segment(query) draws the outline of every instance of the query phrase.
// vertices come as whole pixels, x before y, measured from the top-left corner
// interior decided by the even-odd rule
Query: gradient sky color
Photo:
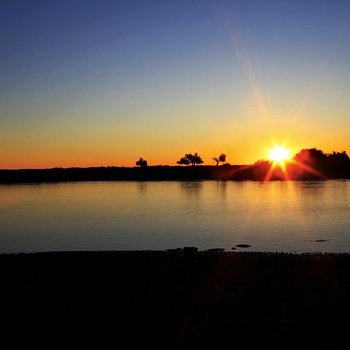
[[[266,157],[274,142],[283,143],[295,153],[302,148],[315,147],[326,151],[350,151],[350,2],[337,0],[290,0],[201,1],[73,0],[48,1],[34,0],[1,0],[0,5],[0,168],[32,168],[115,165],[132,166],[141,155],[150,164],[173,164],[186,153],[198,152],[207,164],[214,164],[211,158],[225,152],[230,164],[247,164]]]

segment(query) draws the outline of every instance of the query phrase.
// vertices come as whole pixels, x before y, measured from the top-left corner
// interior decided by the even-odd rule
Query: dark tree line
[[[319,150],[315,148],[310,148],[312,149],[304,149],[294,156],[294,160],[301,163],[337,163],[346,163],[350,161],[350,159],[346,152],[347,151],[337,152],[325,153],[321,150]]]
[[[193,166],[198,165],[203,163],[203,160],[200,155],[197,152],[193,154],[191,153],[184,154],[186,155],[177,161],[177,164],[182,165],[189,165]],[[213,157],[212,159],[216,162],[217,167],[221,161],[222,164],[226,161],[226,154],[222,153],[217,157]],[[148,164],[147,161],[140,157],[138,161],[135,164],[140,167],[147,167]]]
[[[197,152],[193,154],[190,154],[192,153],[187,154],[183,157],[178,161],[177,160],[177,164],[182,165],[189,165],[194,166],[197,164],[202,164],[203,162],[202,158],[199,156]]]
[[[135,164],[140,167],[142,168],[143,167],[147,167],[148,165],[147,161],[145,160],[141,157],[139,159]]]
[[[302,163],[312,165],[326,165],[330,166],[335,165],[349,164],[350,159],[346,151],[338,152],[325,153],[321,150],[314,148],[308,149],[303,149],[292,158],[298,163]],[[194,154],[190,153],[185,154],[185,156],[180,158],[176,163],[180,165],[193,166],[201,164],[204,162],[201,156],[196,151]],[[220,163],[226,163],[226,154],[222,153],[217,157],[213,157],[212,159],[216,164],[217,167]],[[134,164],[139,167],[142,168],[148,166],[148,161],[140,157],[138,161]],[[254,163],[257,165],[267,164],[271,162],[265,160],[261,160]]]
[[[220,162],[224,163],[226,160],[226,154],[223,153],[218,156],[220,157],[213,157],[212,159],[216,162],[216,166],[218,166]]]

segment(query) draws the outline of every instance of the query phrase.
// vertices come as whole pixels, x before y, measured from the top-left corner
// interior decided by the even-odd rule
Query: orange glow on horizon
[[[83,167],[116,166],[133,167],[140,156],[146,160],[150,166],[159,165],[175,166],[177,161],[187,153],[198,153],[204,161],[203,165],[216,165],[212,158],[222,153],[227,154],[226,161],[232,165],[252,165],[259,160],[269,160],[277,168],[288,168],[292,166],[311,172],[311,169],[305,169],[306,165],[297,163],[291,158],[302,149],[311,148],[312,144],[301,142],[298,138],[290,142],[279,142],[266,136],[251,134],[251,139],[247,141],[237,138],[233,140],[228,137],[221,140],[213,139],[209,146],[194,142],[184,145],[166,145],[161,142],[148,145],[141,151],[136,143],[129,147],[125,142],[121,149],[117,144],[99,144],[93,143],[79,147],[73,145],[69,142],[61,147],[54,147],[50,145],[38,147],[34,144],[27,146],[26,150],[20,145],[14,145],[1,160],[0,169],[50,168],[59,167],[65,168],[72,167]],[[325,152],[347,148],[340,146],[332,148],[321,145],[320,148]],[[263,145],[273,145],[269,149]]]

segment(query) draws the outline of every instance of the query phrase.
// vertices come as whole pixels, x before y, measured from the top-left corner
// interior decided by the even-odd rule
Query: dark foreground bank
[[[0,255],[1,291],[1,317],[4,325],[1,329],[1,343],[43,346],[50,348],[54,345],[127,347],[133,345],[149,345],[153,348],[172,349],[202,348],[223,345],[227,348],[250,348],[254,346],[273,348],[303,348],[307,343],[311,348],[322,347],[333,348],[343,340],[347,342],[350,317],[350,255],[318,254],[298,255],[286,254],[172,251],[174,252],[83,252]]]
[[[293,163],[287,164],[286,169],[283,169],[268,162],[259,162],[255,164],[247,165],[230,165],[226,164],[221,166],[192,166],[188,167],[176,166],[150,166],[142,168],[132,167],[106,167],[72,168],[34,169],[12,170],[0,170],[0,184],[33,183],[48,183],[78,181],[187,181],[212,180],[224,180],[241,181],[250,180],[255,181],[278,180],[314,180],[337,179],[350,179],[350,160],[343,163],[332,163],[327,162],[318,164],[306,165],[296,165]]]

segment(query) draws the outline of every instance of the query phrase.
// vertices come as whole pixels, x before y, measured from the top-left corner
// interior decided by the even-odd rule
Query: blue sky
[[[350,57],[350,2],[345,1],[79,1],[2,1],[0,5],[0,168],[103,165],[133,165],[135,157],[142,156],[152,163],[174,163],[183,153],[199,151],[209,163],[212,155],[223,152],[233,155],[232,163],[247,163],[263,157],[272,140],[283,142],[287,139],[291,148],[316,147],[331,151],[333,147],[349,150],[349,113],[350,71],[348,64]]]

